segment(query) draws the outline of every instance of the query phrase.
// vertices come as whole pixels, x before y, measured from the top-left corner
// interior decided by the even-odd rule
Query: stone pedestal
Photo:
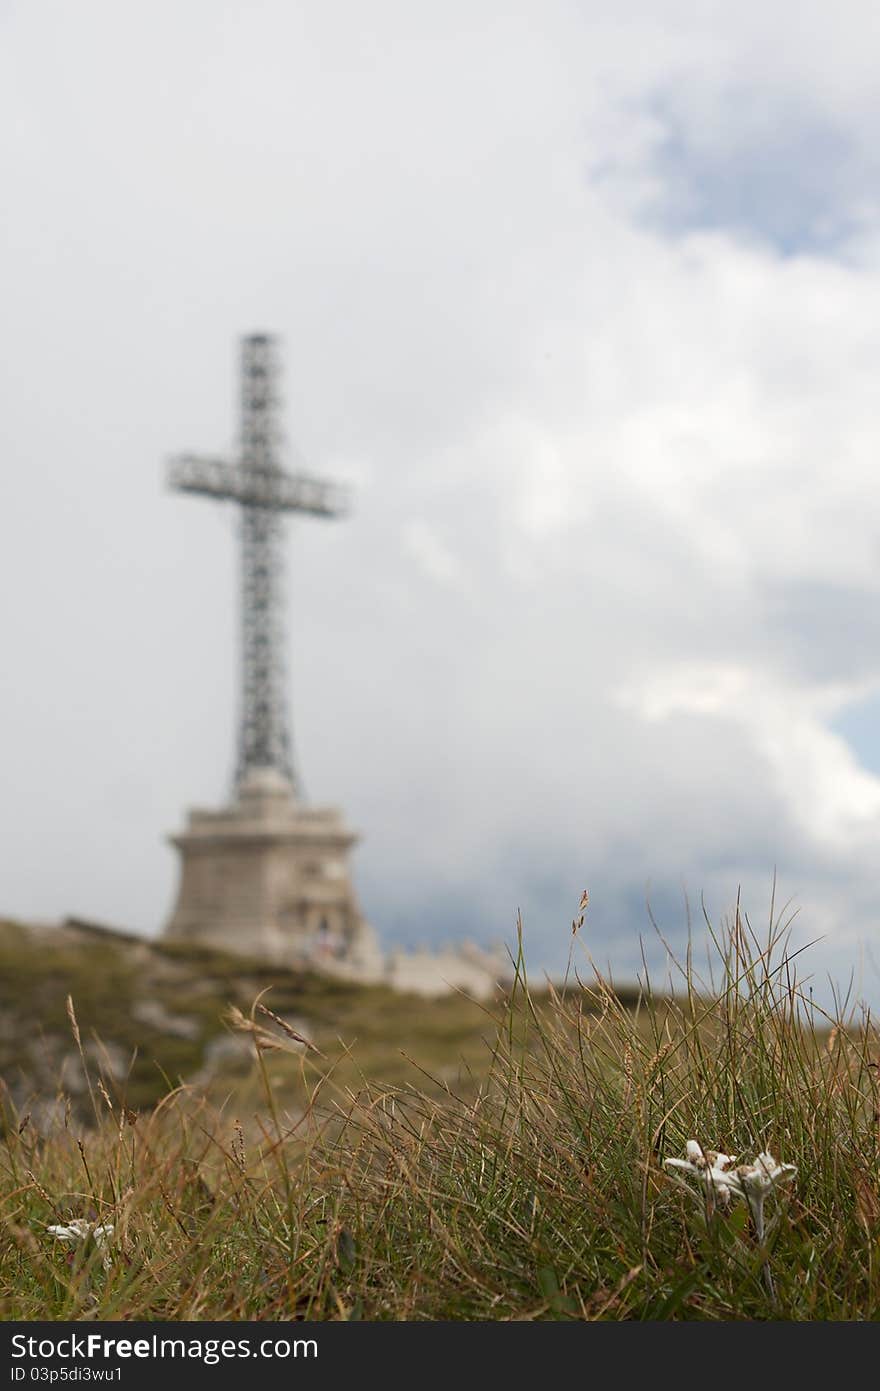
[[[297,801],[287,780],[273,768],[252,769],[229,809],[218,811],[192,810],[186,830],[169,838],[182,857],[178,902],[164,932],[168,938],[203,943],[287,965],[343,962],[368,976],[382,969],[376,936],[361,916],[350,877],[349,854],[358,837],[346,828],[338,810],[306,807]]]

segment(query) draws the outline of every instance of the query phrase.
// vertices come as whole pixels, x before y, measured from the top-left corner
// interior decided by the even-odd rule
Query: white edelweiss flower
[[[725,1208],[729,1204],[732,1190],[723,1171],[709,1166],[704,1173],[703,1180],[711,1195],[717,1198]]]
[[[797,1175],[796,1165],[779,1163],[769,1151],[760,1152],[754,1163],[734,1167],[737,1157],[705,1149],[694,1139],[686,1144],[686,1159],[666,1158],[663,1162],[668,1169],[681,1171],[696,1179],[708,1189],[708,1209],[716,1199],[725,1207],[733,1197],[748,1203],[757,1238],[762,1243],[765,1235],[764,1212],[765,1199],[780,1185],[789,1182]],[[772,1301],[776,1299],[770,1267],[765,1258],[762,1268],[765,1284]]]
[[[721,1152],[717,1152],[712,1150],[705,1151],[706,1160],[710,1168],[719,1172],[725,1172],[736,1163],[737,1155],[727,1155]]]
[[[763,1241],[765,1233],[764,1216],[765,1199],[781,1184],[790,1182],[797,1173],[796,1165],[780,1164],[768,1151],[759,1154],[754,1164],[740,1165],[736,1171],[736,1179],[749,1206],[758,1240]],[[768,1265],[764,1265],[765,1280],[770,1296],[774,1297],[773,1284]]]
[[[716,1197],[725,1205],[729,1202],[732,1191],[736,1191],[736,1184],[728,1170],[735,1161],[736,1157],[709,1149],[705,1150],[696,1140],[689,1140],[686,1144],[686,1159],[671,1158],[663,1159],[664,1166],[682,1171],[697,1179],[705,1186],[712,1197]]]
[[[791,1181],[797,1173],[796,1165],[780,1164],[770,1153],[765,1151],[758,1155],[754,1164],[740,1166],[735,1172],[745,1192],[753,1199],[763,1199],[779,1185]]]
[[[89,1233],[91,1224],[82,1219],[73,1219],[69,1225],[51,1225],[47,1227],[47,1231],[58,1239],[70,1244],[75,1244],[86,1237]]]
[[[763,1170],[773,1187],[781,1183],[790,1181],[796,1176],[797,1170],[796,1166],[789,1164],[781,1164],[768,1152],[763,1152],[757,1156],[756,1166]]]
[[[47,1232],[66,1244],[76,1245],[91,1237],[102,1254],[102,1263],[106,1271],[112,1264],[110,1253],[107,1248],[114,1231],[114,1224],[96,1224],[84,1219],[72,1219],[68,1225],[54,1224],[47,1227]]]

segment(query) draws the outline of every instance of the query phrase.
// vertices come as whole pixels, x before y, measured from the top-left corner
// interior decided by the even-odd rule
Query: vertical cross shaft
[[[284,571],[281,518],[278,508],[245,501],[241,514],[241,709],[236,781],[240,787],[253,767],[275,768],[298,790],[287,719],[286,668],[284,649]],[[277,363],[273,340],[261,335],[244,338],[242,345],[241,370],[241,465],[246,489],[258,496],[262,486],[270,495],[281,471],[276,458],[279,444],[277,420]]]
[[[241,435],[239,459],[234,462],[185,454],[172,460],[168,479],[174,489],[235,502],[241,506],[241,676],[240,719],[235,782],[239,790],[254,771],[269,769],[281,774],[295,793],[299,791],[288,724],[285,649],[283,537],[282,512],[303,512],[326,517],[339,516],[344,508],[331,485],[319,479],[286,473],[279,463],[280,431],[278,422],[277,359],[274,339],[261,333],[242,339],[241,370]]]

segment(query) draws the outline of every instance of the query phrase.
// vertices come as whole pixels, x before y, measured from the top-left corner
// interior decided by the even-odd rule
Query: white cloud
[[[660,722],[676,714],[710,717],[742,727],[753,747],[765,757],[769,776],[787,807],[791,823],[797,826],[826,854],[829,850],[850,860],[873,850],[880,839],[880,779],[862,769],[844,740],[829,730],[828,719],[849,703],[880,688],[880,682],[827,689],[788,685],[757,669],[729,664],[709,665],[690,663],[653,674],[645,681],[619,691],[620,703],[650,722]]]

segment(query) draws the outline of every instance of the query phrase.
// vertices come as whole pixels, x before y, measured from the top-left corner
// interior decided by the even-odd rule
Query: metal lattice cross
[[[299,790],[288,723],[283,588],[283,512],[301,512],[324,517],[338,517],[346,511],[339,490],[332,484],[305,475],[285,473],[278,460],[280,433],[278,425],[278,369],[276,341],[268,335],[252,335],[242,339],[241,368],[241,454],[237,461],[183,454],[171,460],[168,481],[173,489],[237,503],[241,509],[241,701],[236,780],[239,789],[252,771],[269,768],[283,774],[296,794]]]

